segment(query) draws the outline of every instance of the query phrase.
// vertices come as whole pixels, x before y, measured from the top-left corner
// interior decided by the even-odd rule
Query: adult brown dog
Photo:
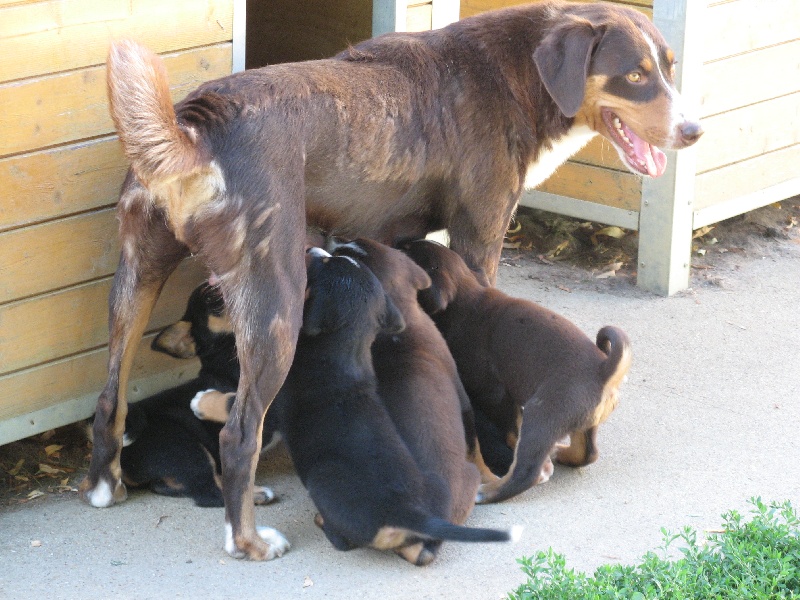
[[[532,302],[510,297],[496,289],[483,287],[457,253],[437,243],[423,240],[407,244],[406,251],[431,277],[433,285],[419,293],[420,303],[432,316],[447,341],[471,401],[491,419],[515,446],[514,459],[507,474],[498,480],[483,483],[478,494],[478,502],[496,502],[512,497],[549,478],[553,468],[550,456],[554,449],[556,461],[573,466],[581,466],[594,462],[598,455],[596,441],[597,429],[616,407],[618,389],[631,365],[631,349],[627,335],[618,327],[606,326],[598,332],[596,345],[570,321]],[[559,446],[557,442],[570,434],[570,446]]]
[[[122,253],[110,296],[110,353],[108,381],[98,400],[91,466],[80,495],[94,506],[108,506],[127,497],[120,477],[119,456],[126,412],[126,389],[135,350],[165,280],[186,255],[196,253],[218,275],[235,332],[241,365],[238,399],[221,439],[229,553],[254,559],[270,559],[277,554],[256,532],[251,496],[263,416],[289,370],[301,322],[305,276],[303,245],[305,221],[346,238],[364,236],[391,243],[418,238],[432,230],[449,227],[452,246],[487,283],[494,282],[504,232],[524,185],[535,186],[596,133],[610,139],[633,171],[658,176],[664,171],[665,156],[656,146],[679,148],[695,143],[702,129],[687,117],[673,85],[672,53],[653,25],[637,11],[612,5],[551,2],[486,13],[431,32],[386,35],[355,46],[334,59],[268,67],[206,83],[173,108],[163,61],[133,41],[113,44],[108,58],[108,82],[112,116],[132,166],[118,204]]]

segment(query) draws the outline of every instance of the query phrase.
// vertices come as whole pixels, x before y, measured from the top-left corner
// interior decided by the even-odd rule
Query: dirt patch
[[[635,293],[638,236],[636,232],[563,217],[550,213],[521,208],[510,231],[502,262],[509,266],[526,267],[525,276],[545,286],[553,286],[568,292],[577,287],[605,290],[623,288],[629,293]],[[747,262],[781,255],[800,242],[800,196],[719,223],[695,232],[692,248],[692,287],[712,286],[735,289],[736,271]],[[83,424],[74,424],[0,447],[0,506],[11,506],[76,492],[76,487],[88,470],[90,447]]]

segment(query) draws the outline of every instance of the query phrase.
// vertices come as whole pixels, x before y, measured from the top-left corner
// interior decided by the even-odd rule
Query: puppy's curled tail
[[[191,171],[200,162],[193,131],[180,125],[177,121],[169,90],[166,68],[161,58],[143,46],[131,40],[120,40],[112,43],[109,52],[107,64],[107,84],[111,115],[135,174],[146,185],[156,181],[168,179]]]
[[[415,532],[431,539],[466,542],[515,542],[520,538],[522,526],[515,526],[510,530],[502,530],[482,528],[475,528],[456,525],[446,520],[435,517],[428,517],[417,527],[412,528]]]
[[[612,326],[605,326],[598,332],[596,341],[597,347],[609,357],[600,366],[602,380],[606,383],[606,387],[618,387],[630,369],[632,358],[630,341],[626,333],[618,327]]]

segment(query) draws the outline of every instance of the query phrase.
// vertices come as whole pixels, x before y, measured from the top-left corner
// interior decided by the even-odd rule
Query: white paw
[[[245,557],[245,553],[237,548],[234,541],[232,531],[232,527],[230,523],[226,523],[225,528],[225,549],[228,554],[235,558],[240,559]]]
[[[269,546],[269,551],[264,560],[269,560],[280,557],[291,548],[290,543],[280,532],[273,528],[267,527],[257,527],[257,533]],[[237,548],[234,541],[232,531],[232,526],[226,522],[226,532],[225,549],[228,554],[237,559],[245,558],[245,552]]]
[[[254,491],[254,504],[259,505],[269,504],[275,500],[275,494],[270,488],[261,486],[255,486]]]
[[[288,541],[280,532],[273,528],[269,527],[257,527],[257,531],[260,537],[269,544],[270,548],[269,559],[280,557],[292,547]]]
[[[203,391],[198,392],[190,402],[190,407],[193,412],[197,418],[203,420],[204,416],[200,408],[201,403],[204,395],[216,390],[208,389]]]
[[[92,506],[100,508],[106,508],[112,506],[115,501],[113,491],[110,484],[105,479],[100,479],[94,489],[88,491],[85,495],[86,498]]]

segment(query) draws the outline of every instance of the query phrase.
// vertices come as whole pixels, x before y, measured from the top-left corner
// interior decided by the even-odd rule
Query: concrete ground
[[[263,564],[230,559],[223,550],[223,510],[196,508],[190,501],[134,492],[126,503],[105,510],[82,505],[74,493],[52,496],[15,507],[0,507],[0,598],[388,598],[502,598],[524,580],[515,559],[551,547],[567,556],[568,564],[585,571],[607,562],[632,563],[662,543],[661,527],[675,531],[687,524],[701,531],[719,527],[721,514],[730,509],[747,510],[749,497],[800,502],[800,443],[796,432],[800,419],[800,246],[795,239],[776,241],[769,251],[722,255],[714,277],[695,277],[692,290],[664,299],[635,289],[628,280],[595,279],[587,272],[524,258],[505,259],[498,283],[506,292],[539,302],[569,317],[591,336],[604,324],[616,324],[628,331],[634,346],[634,365],[617,410],[599,432],[600,460],[592,466],[575,470],[558,466],[551,481],[503,504],[476,507],[469,524],[502,527],[523,523],[525,531],[519,544],[446,544],[438,560],[428,568],[413,567],[395,556],[364,549],[345,553],[334,550],[311,521],[315,511],[285,457],[272,453],[263,460],[256,480],[278,492],[279,503],[256,508],[258,522],[285,532],[294,547],[282,558]]]

